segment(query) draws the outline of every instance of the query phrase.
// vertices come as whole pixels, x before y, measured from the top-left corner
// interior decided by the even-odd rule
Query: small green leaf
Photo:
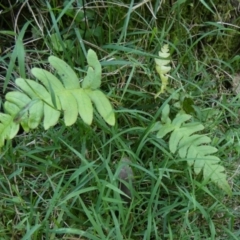
[[[75,123],[77,119],[78,112],[78,108],[76,99],[75,98],[71,93],[70,91],[64,91],[58,96],[60,100],[62,108],[64,115],[64,121],[67,127]]]
[[[19,113],[21,109],[20,108],[20,107],[15,104],[8,101],[7,100],[4,104],[4,108],[5,112],[9,114],[14,117]]]
[[[16,91],[11,91],[13,92],[8,92],[5,97],[7,101],[11,102],[17,105],[20,109],[26,106],[31,100],[26,94]]]
[[[84,78],[82,84],[82,88],[85,89],[92,89],[92,85],[95,78],[94,69],[91,67],[89,67],[87,73],[87,74]]]
[[[162,115],[161,120],[163,123],[171,123],[171,121],[169,117],[169,115],[170,109],[169,104],[166,104],[163,109],[162,111]]]
[[[95,52],[91,49],[88,50],[87,61],[89,65],[90,66],[94,69],[96,80],[94,80],[92,85],[92,89],[96,89],[96,88],[100,87],[101,79],[102,70],[101,65]]]
[[[91,125],[93,117],[93,108],[90,97],[88,95],[85,91],[84,89],[78,89],[76,90],[71,92],[72,94],[75,98],[77,102],[79,115],[86,124]]]
[[[89,49],[88,52],[87,57],[87,61],[89,65],[88,72],[87,70],[87,75],[84,79],[82,83],[82,87],[86,89],[89,88],[90,88],[94,90],[100,87],[101,83],[101,78],[102,70],[101,65],[99,61],[95,52],[91,49]]]
[[[29,117],[28,124],[31,129],[33,129],[37,128],[41,121],[43,116],[43,113],[44,105],[42,101],[37,101],[34,105],[34,106],[30,108],[29,113]]]
[[[19,124],[18,124],[13,121],[13,117],[10,115],[2,113],[0,113],[0,122],[1,122],[0,126],[0,130],[2,137],[2,139],[0,141],[0,146],[2,146],[1,144],[3,143],[4,145],[4,139],[12,139],[17,133],[19,129]]]
[[[7,131],[9,131],[8,135],[8,139],[10,139],[14,138],[17,134],[19,130],[19,124],[14,122],[10,122],[12,123],[9,125],[9,130]]]
[[[175,129],[175,126],[171,124],[166,124],[162,125],[157,134],[158,139],[159,138],[162,138],[167,134]]]
[[[94,90],[96,91],[87,91],[87,95],[88,94],[95,105],[99,113],[108,124],[112,126],[115,125],[115,117],[113,109],[107,97],[99,90]]]
[[[192,116],[187,114],[178,114],[172,122],[172,124],[176,126],[176,127],[180,127],[182,124],[183,123],[188,120],[192,118]]]
[[[44,124],[44,129],[46,130],[55,125],[56,125],[60,116],[60,111],[57,110],[50,106],[46,104],[44,104],[44,121],[43,126]]]
[[[78,78],[76,74],[70,66],[64,61],[54,56],[50,56],[48,59],[49,63],[57,70],[57,72],[61,78],[66,89],[73,89],[80,88],[79,82]]]

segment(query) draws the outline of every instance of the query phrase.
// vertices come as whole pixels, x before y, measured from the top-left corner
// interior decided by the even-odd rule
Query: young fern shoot
[[[171,70],[171,67],[167,65],[170,63],[170,58],[169,60],[170,55],[168,46],[166,43],[161,49],[161,51],[159,51],[159,57],[161,58],[155,58],[156,67],[156,71],[157,71],[161,79],[162,83],[160,91],[155,95],[155,99],[156,98],[161,94],[164,93],[167,87],[168,83],[168,77],[167,73]]]

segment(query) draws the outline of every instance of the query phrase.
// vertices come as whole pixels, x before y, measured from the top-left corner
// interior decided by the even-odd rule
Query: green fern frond
[[[159,51],[159,55],[160,59],[156,58],[155,57],[156,69],[161,79],[162,83],[162,85],[160,90],[155,96],[156,99],[161,93],[164,93],[168,84],[168,77],[167,73],[171,70],[171,67],[167,65],[170,63],[169,57],[170,57],[169,49],[167,44],[165,44],[161,49],[161,51]]]
[[[169,142],[169,149],[173,154],[178,152],[179,157],[186,160],[189,166],[193,166],[194,171],[196,175],[202,172],[203,174],[203,179],[212,181],[225,191],[227,193],[231,196],[231,190],[226,178],[225,170],[223,166],[219,165],[221,160],[217,157],[211,154],[217,153],[217,149],[209,145],[211,140],[208,136],[201,134],[195,134],[205,128],[202,124],[196,122],[186,123],[185,122],[191,119],[191,115],[181,113],[176,116],[172,122],[168,115],[169,113],[169,105],[167,105],[163,108],[162,115],[162,123],[157,123],[154,130],[158,131],[157,133],[157,137],[162,138],[166,135],[171,132]]]
[[[45,70],[38,68],[32,68],[32,73],[42,84],[30,79],[17,78],[15,83],[22,91],[15,91],[7,93],[5,97],[6,99],[4,106],[5,113],[0,113],[0,147],[4,145],[5,139],[11,139],[17,134],[20,123],[26,133],[31,129],[37,128],[43,119],[43,125],[45,130],[55,125],[59,120],[61,113],[63,113],[65,125],[69,126],[75,123],[79,114],[83,121],[89,125],[92,123],[93,115],[93,110],[92,101],[98,112],[109,125],[115,125],[115,115],[111,104],[108,99],[99,89],[101,82],[101,65],[95,52],[91,48],[88,52],[87,59],[89,66],[87,74],[82,83],[82,88],[76,74],[68,64],[62,60],[54,56],[49,57],[49,63],[55,68],[58,75],[61,79],[61,81],[51,73]]]

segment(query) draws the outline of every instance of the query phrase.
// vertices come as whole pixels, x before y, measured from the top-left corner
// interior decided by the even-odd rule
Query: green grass
[[[56,55],[73,67],[81,79],[86,75],[86,52],[90,47],[96,52],[104,69],[101,88],[108,96],[116,112],[117,122],[114,127],[108,126],[96,111],[93,124],[88,126],[79,119],[72,127],[65,127],[63,120],[47,131],[41,127],[28,133],[19,132],[18,136],[5,144],[0,153],[0,240],[27,239],[152,239],[239,239],[240,193],[239,161],[240,151],[239,109],[240,103],[238,97],[232,88],[232,76],[239,71],[239,64],[233,40],[238,37],[237,28],[238,15],[232,21],[232,25],[220,25],[217,21],[227,21],[227,9],[222,9],[222,3],[211,5],[206,1],[201,1],[195,6],[183,1],[177,1],[172,5],[163,0],[136,3],[122,0],[114,1],[85,1],[84,12],[82,6],[83,1],[71,1],[63,6],[62,1],[53,0],[46,4],[42,1],[19,2],[11,7],[7,0],[3,8],[1,27],[0,86],[2,90],[0,96],[3,103],[6,92],[15,88],[14,81],[18,76],[32,78],[30,71],[31,67],[40,67],[52,71],[46,61],[49,55]],[[172,68],[169,86],[177,92],[192,99],[194,106],[194,119],[201,122],[205,127],[204,131],[212,140],[211,144],[220,150],[216,154],[222,161],[234,196],[230,197],[212,183],[203,180],[201,176],[196,176],[187,163],[168,150],[168,139],[160,139],[150,130],[150,126],[159,119],[163,105],[169,102],[174,114],[179,111],[171,94],[162,94],[159,98],[154,99],[162,84],[155,70],[154,59],[164,43],[169,45],[172,56],[171,64]],[[119,195],[117,176],[120,158],[127,156],[132,162],[131,166],[134,172],[134,194],[130,204],[124,204]],[[229,12],[234,16],[233,9]],[[203,15],[198,15],[203,10]]]

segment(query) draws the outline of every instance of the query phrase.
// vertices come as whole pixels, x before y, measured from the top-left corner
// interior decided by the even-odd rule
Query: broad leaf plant
[[[5,98],[4,109],[5,113],[0,113],[0,147],[4,145],[5,140],[14,138],[18,132],[21,125],[25,132],[29,132],[29,130],[37,128],[43,119],[43,125],[46,130],[58,123],[61,112],[64,116],[64,120],[66,127],[75,123],[79,114],[82,119],[86,124],[91,125],[93,118],[93,103],[99,113],[109,125],[115,125],[115,117],[113,109],[108,99],[99,88],[101,84],[101,78],[102,68],[95,52],[90,49],[87,54],[88,70],[86,75],[81,84],[76,73],[73,70],[66,62],[54,56],[50,56],[48,60],[51,66],[56,69],[56,72],[60,79],[51,73],[43,69],[38,68],[34,68],[30,71],[42,84],[30,79],[17,78],[15,84],[19,87],[19,91],[13,91],[6,94]]]

